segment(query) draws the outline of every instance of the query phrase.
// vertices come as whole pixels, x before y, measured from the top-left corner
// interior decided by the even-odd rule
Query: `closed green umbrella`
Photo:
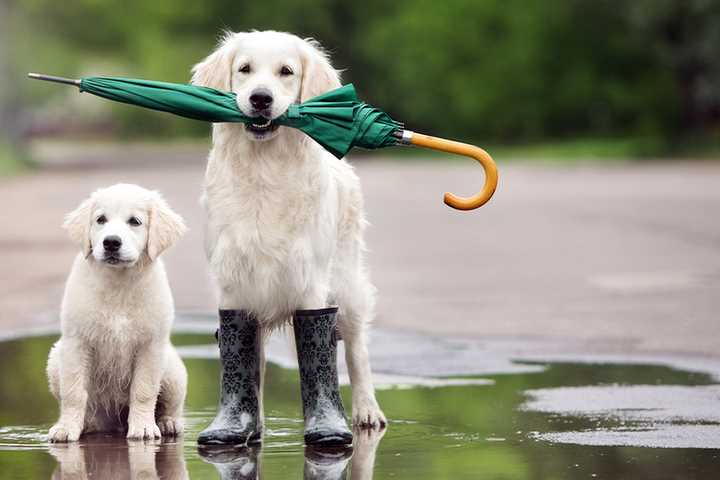
[[[483,165],[486,175],[485,188],[478,194],[469,198],[458,197],[449,193],[445,193],[445,203],[456,209],[467,210],[477,208],[487,202],[494,193],[497,183],[497,169],[491,157],[479,147],[411,132],[384,112],[359,100],[352,85],[346,85],[301,103],[291,105],[284,114],[272,121],[277,124],[299,129],[308,135],[338,158],[342,158],[354,147],[374,149],[401,144],[410,144],[473,157]],[[88,77],[76,80],[31,73],[29,77],[78,86],[81,92],[86,92],[115,101],[171,113],[188,118],[216,123],[235,122],[262,124],[267,120],[262,117],[248,117],[239,110],[234,93],[193,85],[114,77]]]

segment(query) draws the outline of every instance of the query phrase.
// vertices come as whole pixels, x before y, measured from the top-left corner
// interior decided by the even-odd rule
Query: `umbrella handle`
[[[473,145],[408,131],[406,130],[403,136],[404,143],[408,143],[417,146],[474,158],[483,166],[485,174],[485,182],[481,191],[470,197],[461,197],[448,192],[444,193],[444,204],[459,210],[472,210],[480,207],[489,201],[497,188],[498,178],[497,166],[491,156],[483,149]]]

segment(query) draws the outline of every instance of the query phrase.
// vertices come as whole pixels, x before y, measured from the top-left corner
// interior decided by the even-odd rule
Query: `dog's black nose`
[[[252,106],[255,110],[264,110],[268,109],[271,105],[273,101],[273,97],[271,93],[268,89],[264,88],[259,88],[254,90],[250,96],[249,99]]]
[[[122,244],[121,238],[115,235],[111,235],[104,238],[103,242],[103,246],[106,251],[111,252],[117,252],[120,248]]]

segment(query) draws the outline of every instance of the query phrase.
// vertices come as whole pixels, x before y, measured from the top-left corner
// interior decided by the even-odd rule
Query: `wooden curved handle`
[[[416,146],[422,147],[455,154],[471,157],[475,159],[483,166],[485,173],[485,182],[481,191],[475,195],[468,197],[460,197],[448,192],[444,193],[444,201],[448,206],[460,210],[472,210],[480,207],[489,201],[497,188],[498,178],[497,166],[491,156],[483,149],[473,145],[449,140],[413,132],[409,143]]]

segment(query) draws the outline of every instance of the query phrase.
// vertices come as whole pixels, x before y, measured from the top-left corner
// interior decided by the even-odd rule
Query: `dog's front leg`
[[[163,365],[162,358],[163,344],[151,342],[140,348],[136,355],[130,392],[127,439],[144,439],[161,438],[161,433],[155,419],[155,410],[160,387]]]
[[[87,386],[87,375],[88,353],[81,341],[70,338],[66,338],[59,343],[59,362],[52,367],[58,369],[60,410],[60,417],[58,421],[49,431],[49,441],[54,442],[70,442],[78,440],[84,427],[88,397]]]

